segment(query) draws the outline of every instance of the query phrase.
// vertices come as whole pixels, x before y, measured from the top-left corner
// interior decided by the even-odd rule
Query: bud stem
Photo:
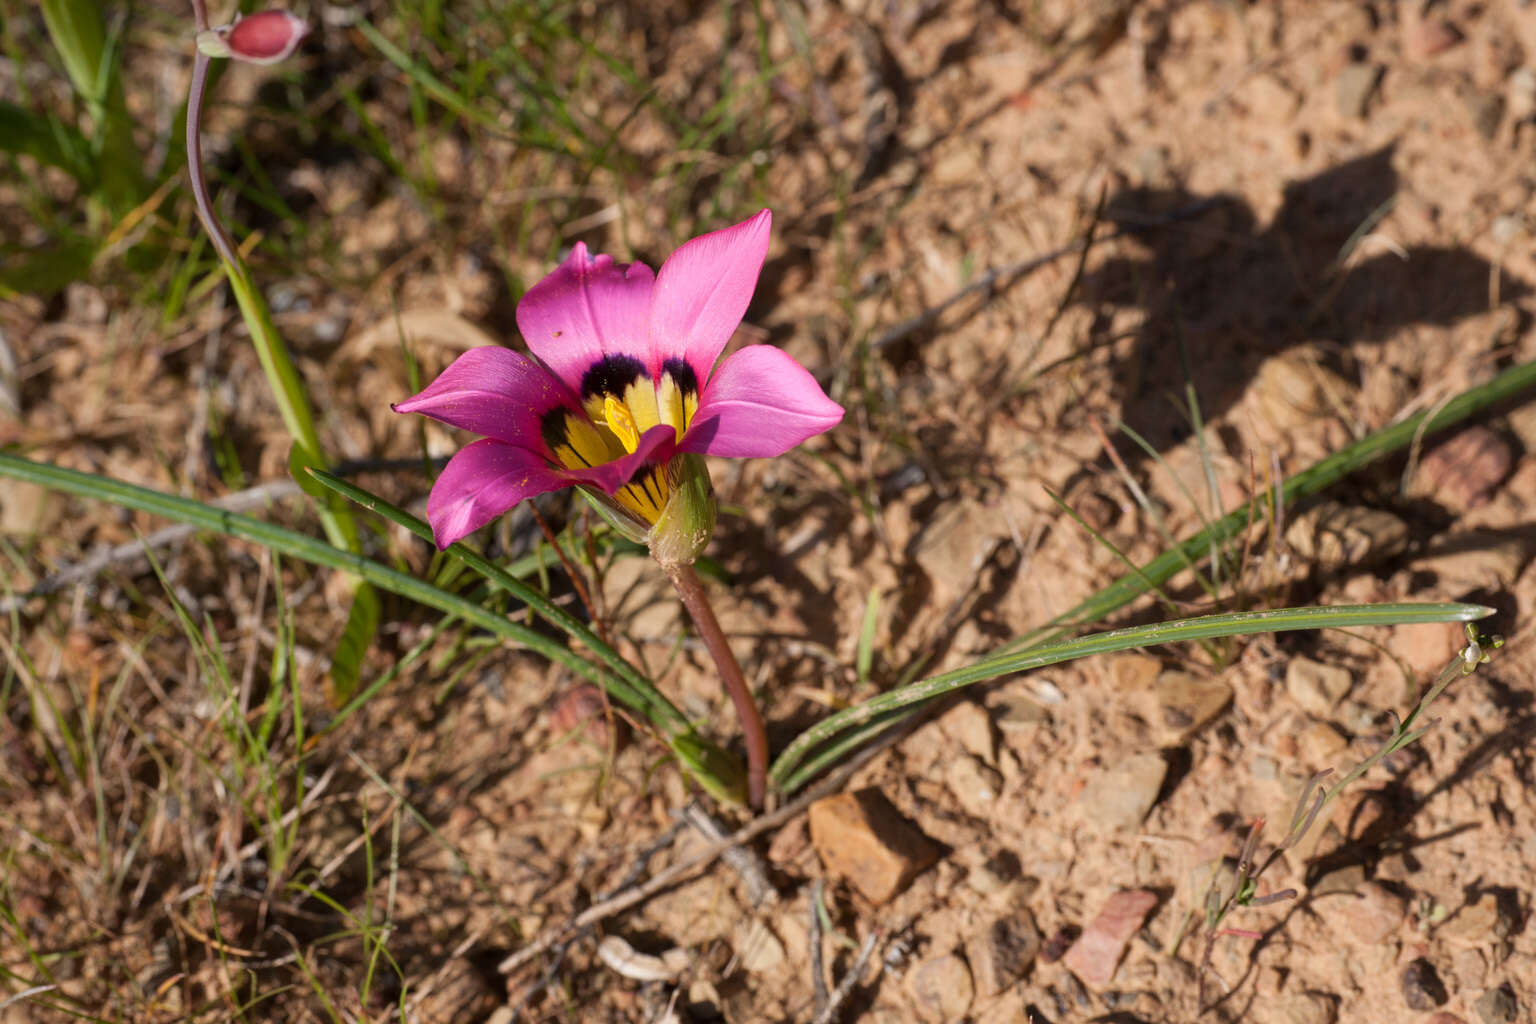
[[[209,55],[199,49],[195,56],[187,107],[186,136],[188,171],[198,216],[230,274],[243,274],[242,265],[237,257],[234,245],[218,219],[207,188],[202,166],[200,120],[210,61]],[[205,22],[207,17],[201,13],[201,5],[196,5],[200,21]]]
[[[701,581],[690,564],[663,564],[664,568],[692,619],[699,635],[716,664],[722,682],[736,709],[743,731],[747,752],[749,806],[755,810],[761,809],[765,796],[768,759],[768,742],[763,719],[715,615]]]

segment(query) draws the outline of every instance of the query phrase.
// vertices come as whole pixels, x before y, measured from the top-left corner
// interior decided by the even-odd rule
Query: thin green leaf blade
[[[349,702],[358,689],[361,678],[363,661],[374,640],[381,620],[382,606],[377,590],[365,581],[359,581],[353,589],[353,598],[346,624],[331,660],[329,698],[333,706],[340,707]]]
[[[1487,606],[1464,603],[1400,603],[1396,604],[1320,606],[1218,614],[1122,629],[1017,651],[1005,651],[962,668],[905,686],[828,717],[802,734],[780,755],[769,775],[774,784],[787,793],[810,776],[801,765],[820,745],[833,741],[847,730],[864,730],[873,720],[905,711],[888,719],[891,725],[901,720],[922,704],[975,683],[1083,657],[1157,645],[1241,635],[1312,629],[1475,621],[1494,614]]]

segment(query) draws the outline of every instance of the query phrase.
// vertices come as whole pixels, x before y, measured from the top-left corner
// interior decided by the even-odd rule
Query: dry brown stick
[[[836,1018],[845,1002],[860,978],[882,933],[877,929],[868,936],[863,944],[855,961],[841,980],[824,1007],[813,1019],[812,1024],[831,1024]],[[881,974],[884,969],[884,961],[881,962]]]
[[[766,867],[757,852],[743,845],[722,851],[721,857],[741,878],[746,887],[749,901],[753,907],[760,907],[777,902],[778,894],[768,879]],[[686,805],[680,814],[682,820],[709,841],[719,841],[728,837],[725,828],[697,802],[693,801]]]
[[[830,998],[826,983],[822,944],[822,935],[820,913],[824,882],[820,878],[813,883],[808,903],[809,907],[809,955],[813,989],[813,1015],[818,1018],[825,1012]]]
[[[856,755],[820,782],[777,811],[759,816],[726,838],[713,843],[700,853],[661,872],[645,883],[594,905],[559,928],[546,931],[526,946],[504,959],[497,969],[502,973],[510,973],[528,962],[540,953],[582,928],[634,906],[684,880],[706,867],[726,851],[790,821],[806,810],[814,801],[841,788],[855,771],[906,734],[908,730],[899,728]]]

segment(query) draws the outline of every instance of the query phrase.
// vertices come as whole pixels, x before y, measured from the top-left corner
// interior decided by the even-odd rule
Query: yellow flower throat
[[[686,362],[676,359],[666,361],[659,381],[653,382],[640,361],[626,356],[610,356],[592,367],[583,378],[581,392],[584,417],[561,406],[546,414],[543,426],[544,438],[554,456],[565,468],[574,470],[605,464],[636,451],[645,432],[661,424],[670,425],[681,439],[698,409],[698,391],[695,376]],[[667,504],[673,484],[666,465],[643,465],[628,483],[612,495],[622,506],[646,523],[654,524]]]

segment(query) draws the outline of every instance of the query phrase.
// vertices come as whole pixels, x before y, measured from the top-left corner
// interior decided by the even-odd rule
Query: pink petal
[[[660,365],[653,357],[645,326],[655,277],[644,263],[616,264],[610,255],[591,256],[583,243],[576,243],[569,257],[553,272],[528,291],[517,306],[517,323],[531,351],[579,394],[583,375],[606,355],[628,355],[637,358],[655,377]]]
[[[226,31],[225,42],[233,58],[257,64],[271,64],[285,59],[293,53],[309,30],[306,22],[286,11],[268,10],[238,20]]]
[[[826,396],[811,374],[784,351],[766,344],[746,347],[727,358],[704,388],[700,405],[678,449],[730,457],[769,457],[782,454],[812,436],[832,428],[843,418],[844,410]]]
[[[611,462],[589,468],[567,471],[564,475],[573,480],[593,484],[610,495],[627,484],[645,464],[663,464],[671,458],[675,450],[675,432],[670,425],[660,424],[651,428],[639,439],[636,451]]]
[[[768,250],[772,211],[764,209],[747,221],[688,241],[667,258],[658,275],[650,311],[650,339],[661,361],[678,355],[687,359],[701,385],[706,382],[717,358],[746,313]]]
[[[428,499],[428,516],[438,548],[445,548],[488,523],[526,498],[568,486],[570,481],[550,468],[542,457],[527,449],[487,439],[474,442],[455,454],[434,484]]]
[[[523,355],[498,346],[484,346],[465,352],[422,392],[393,406],[395,412],[424,414],[452,426],[539,452],[545,451],[540,428],[543,415],[559,404],[579,410],[577,401],[564,384],[543,367]]]

